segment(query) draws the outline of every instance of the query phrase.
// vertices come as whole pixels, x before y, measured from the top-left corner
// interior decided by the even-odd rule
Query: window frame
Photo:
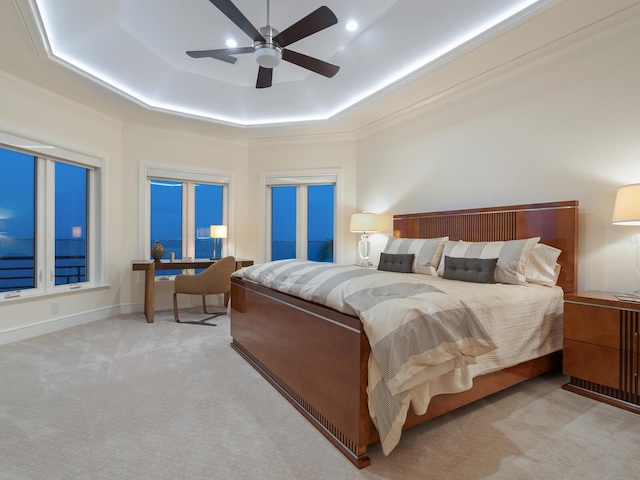
[[[272,198],[270,192],[272,186],[297,186],[296,205],[296,258],[307,258],[308,222],[308,191],[306,187],[313,185],[334,184],[334,262],[338,262],[341,257],[340,243],[336,240],[341,237],[341,225],[338,205],[342,205],[342,172],[338,169],[315,169],[313,170],[296,170],[265,172],[261,173],[260,183],[261,189],[260,201],[263,203],[261,219],[261,243],[263,251],[263,256],[268,262],[271,258],[271,244]]]
[[[0,147],[35,157],[36,161],[35,174],[36,178],[35,189],[36,198],[35,205],[35,253],[34,266],[36,279],[34,288],[0,293],[0,302],[28,298],[38,297],[72,291],[85,291],[89,289],[104,287],[107,283],[108,274],[105,250],[104,208],[106,203],[103,197],[105,176],[104,159],[72,151],[33,139],[0,131]],[[88,170],[87,193],[87,211],[86,278],[84,282],[55,285],[55,187],[55,162],[71,164]]]
[[[223,204],[222,220],[228,227],[228,237],[222,247],[223,255],[232,254],[231,239],[233,232],[233,226],[229,219],[235,218],[235,207],[229,199],[233,198],[234,180],[232,172],[217,170],[206,171],[193,168],[185,168],[177,169],[150,163],[140,162],[139,215],[139,237],[141,241],[139,248],[140,258],[151,259],[151,237],[150,227],[151,217],[151,196],[149,179],[160,179],[191,184],[186,188],[182,188],[183,212],[182,224],[183,240],[183,248],[182,255],[183,259],[195,257],[195,183],[219,184],[223,186],[222,200]]]

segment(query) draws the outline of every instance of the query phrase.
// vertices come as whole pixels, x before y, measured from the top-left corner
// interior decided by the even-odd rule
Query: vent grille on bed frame
[[[338,428],[291,387],[278,376],[274,374],[268,369],[253,355],[240,346],[235,344],[235,349],[257,369],[272,385],[288,398],[290,402],[299,407],[307,416],[312,418],[316,425],[332,436],[336,441],[349,451],[357,458],[358,452],[358,443]]]
[[[309,403],[299,395],[288,385],[282,382],[282,388],[286,391],[287,395],[299,405],[310,415],[316,420],[340,443],[353,453],[357,452],[357,444],[341,431],[330,421]]]

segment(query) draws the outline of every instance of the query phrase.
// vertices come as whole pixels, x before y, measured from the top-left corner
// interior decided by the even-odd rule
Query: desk
[[[207,268],[217,260],[205,259],[195,259],[193,260],[184,260],[164,261],[156,262],[152,260],[136,260],[132,261],[132,267],[133,271],[144,271],[145,275],[144,312],[148,323],[153,323],[154,319],[154,300],[155,270],[177,270]],[[253,261],[245,259],[236,259],[236,269],[247,266],[253,265]]]

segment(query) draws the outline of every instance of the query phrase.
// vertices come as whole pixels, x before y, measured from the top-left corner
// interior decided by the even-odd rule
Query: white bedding
[[[465,303],[473,310],[498,348],[476,358],[477,363],[444,375],[427,385],[415,390],[411,404],[417,414],[424,414],[431,398],[439,393],[453,393],[469,389],[473,378],[512,366],[562,349],[563,327],[562,319],[563,309],[563,293],[562,288],[531,284],[526,286],[497,284],[481,284],[442,279],[438,277],[423,276],[423,280],[452,295],[463,298]]]
[[[370,414],[380,433],[383,452],[388,455],[399,441],[409,405],[418,414],[425,413],[431,399],[437,394],[459,392],[471,388],[473,378],[562,349],[562,327],[563,293],[561,288],[536,285],[479,284],[444,279],[427,275],[379,272],[353,267],[327,264],[311,265],[299,260],[248,267],[234,274],[333,308],[349,314],[360,316],[374,353],[369,360],[368,398]],[[451,309],[472,312],[472,321],[479,322],[492,342],[483,346],[482,333],[462,336],[454,344],[441,340],[437,349],[425,350],[401,359],[402,371],[383,375],[374,355],[382,361],[379,346],[417,315],[438,317]],[[397,286],[403,284],[415,292],[397,296]],[[376,285],[379,279],[381,286],[372,295],[365,290]],[[439,357],[436,362],[427,357],[436,352]],[[388,403],[395,403],[391,412],[386,412]],[[449,335],[446,324],[443,328],[445,336]]]

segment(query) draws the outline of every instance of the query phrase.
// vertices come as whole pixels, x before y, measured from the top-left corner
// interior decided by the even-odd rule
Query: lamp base
[[[364,232],[359,242],[358,247],[358,252],[361,259],[359,263],[360,266],[368,267],[373,265],[369,262],[370,248],[370,244],[368,240],[368,235]]]
[[[367,261],[363,262],[360,262],[354,265],[361,267],[368,268],[374,268],[374,266],[371,262]]]

